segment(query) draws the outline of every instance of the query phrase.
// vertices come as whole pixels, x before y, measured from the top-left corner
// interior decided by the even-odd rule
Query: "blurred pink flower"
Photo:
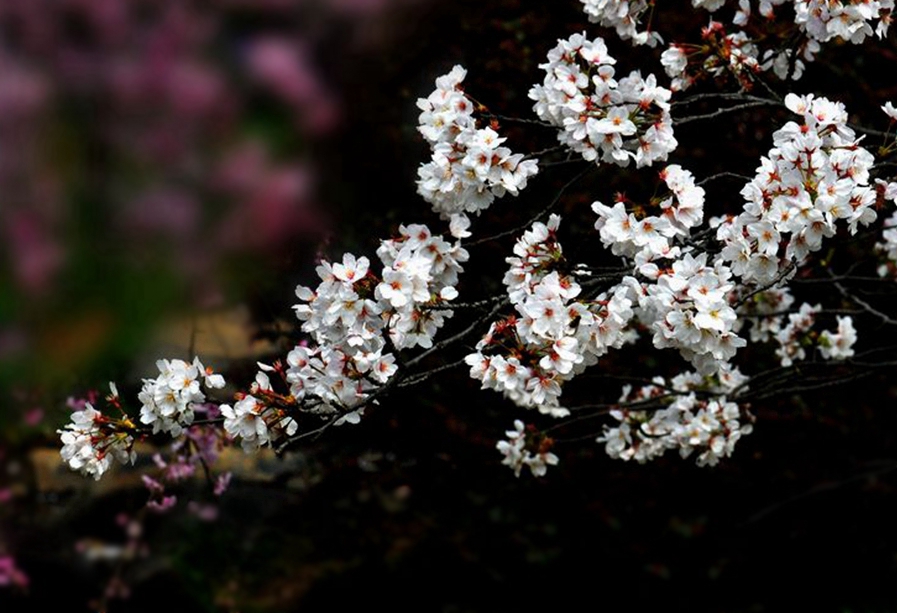
[[[43,293],[50,289],[53,279],[63,262],[63,250],[50,234],[46,226],[35,213],[25,210],[9,211],[6,217],[4,230],[6,242],[10,253],[14,276],[27,293],[37,294]]]
[[[196,235],[201,213],[200,204],[196,199],[194,193],[181,189],[159,185],[150,191],[142,193],[124,207],[123,221],[126,229],[138,235],[148,235],[157,234],[188,238]]]
[[[27,64],[16,61],[16,59],[0,52],[0,122],[14,125],[25,117],[30,117],[42,111],[47,102],[52,89],[46,77]]]
[[[151,500],[147,502],[146,506],[148,509],[157,513],[166,513],[172,509],[177,503],[177,496],[173,495],[169,496],[164,496],[158,500]]]
[[[41,407],[33,407],[25,412],[23,416],[23,422],[28,426],[34,427],[40,424],[43,420],[45,416],[45,413]]]
[[[207,504],[199,503],[195,501],[188,502],[188,511],[193,515],[202,521],[210,522],[217,521],[219,514],[219,510],[217,506],[213,504]]]
[[[250,73],[261,85],[298,111],[305,127],[318,133],[332,129],[338,117],[336,110],[336,102],[323,84],[305,45],[300,41],[273,36],[260,36],[252,44],[248,52],[247,63]]]
[[[7,587],[12,586],[24,589],[28,586],[29,582],[28,578],[17,566],[13,557],[8,556],[0,556],[0,587]]]

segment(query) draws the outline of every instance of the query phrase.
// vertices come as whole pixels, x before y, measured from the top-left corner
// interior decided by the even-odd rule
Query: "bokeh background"
[[[153,611],[174,606],[191,611],[319,611],[381,605],[408,611],[499,611],[582,606],[612,610],[897,612],[897,414],[892,376],[832,392],[787,396],[754,408],[759,423],[729,462],[709,471],[671,457],[646,467],[612,462],[589,439],[557,447],[562,463],[543,480],[516,478],[500,463],[493,444],[519,415],[496,395],[481,394],[462,372],[390,398],[356,427],[334,432],[281,459],[268,457],[225,466],[237,475],[227,495],[214,499],[201,480],[181,487],[182,503],[164,518],[142,512],[148,494],[132,471],[116,470],[97,485],[60,468],[55,430],[67,422],[73,399],[105,392],[109,379],[133,395],[157,357],[183,357],[195,350],[234,381],[251,382],[255,359],[267,359],[298,338],[291,309],[296,283],[312,283],[315,257],[368,253],[401,222],[438,223],[414,190],[417,166],[429,153],[416,134],[416,100],[457,62],[470,69],[466,90],[496,113],[531,118],[527,89],[540,77],[538,65],[558,38],[597,27],[587,24],[577,1],[538,3],[518,0],[0,0],[0,612],[63,607],[70,611]],[[858,48],[835,45],[808,69],[802,87],[842,98],[859,117],[872,117],[880,100],[897,99],[894,35]],[[712,126],[692,124],[678,132],[681,159],[700,176],[735,166],[749,174],[770,144],[768,109]],[[484,235],[528,219],[578,170],[560,167],[478,223]],[[564,200],[565,217],[640,181],[636,173],[604,172],[583,182]],[[493,280],[463,281],[472,293],[496,290],[510,240],[480,247],[478,270]],[[508,123],[502,127],[515,151],[551,147],[555,137]],[[632,51],[611,41],[612,54],[628,67],[658,72],[657,50]],[[660,26],[694,36],[706,17],[672,9]],[[601,368],[654,374],[655,359],[632,351]],[[738,206],[737,187],[714,184],[708,194],[722,210]],[[586,237],[589,221],[570,233]]]

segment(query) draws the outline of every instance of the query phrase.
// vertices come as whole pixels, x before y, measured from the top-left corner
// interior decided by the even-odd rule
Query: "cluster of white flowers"
[[[720,22],[711,21],[708,27],[703,30],[705,40],[715,37],[714,53],[705,59],[703,63],[704,70],[712,77],[717,78],[727,72],[734,76],[741,84],[749,86],[753,74],[759,72],[761,68],[758,61],[759,50],[750,38],[742,31],[726,34]]]
[[[333,420],[335,424],[358,423],[369,397],[397,372],[396,357],[388,348],[431,347],[435,334],[452,312],[438,307],[457,297],[456,284],[468,255],[459,243],[451,244],[422,225],[400,226],[400,237],[382,242],[377,252],[383,265],[379,277],[374,274],[367,258],[345,253],[341,263],[322,262],[317,269],[321,282],[315,290],[302,286],[297,287],[296,294],[300,301],[294,308],[304,331],[313,337],[315,346],[298,345],[288,355],[283,376],[289,387],[289,397],[274,393],[267,372],[259,372],[251,391],[232,407],[222,406],[226,429],[248,452],[294,434],[299,426],[284,408]],[[272,367],[262,365],[262,370],[270,372]]]
[[[660,62],[663,67],[666,74],[672,79],[671,88],[671,92],[680,92],[686,90],[697,80],[693,74],[689,74],[687,70],[689,66],[689,53],[687,48],[681,44],[673,43],[661,54]]]
[[[695,185],[693,175],[678,165],[668,165],[659,175],[665,181],[670,192],[668,196],[653,203],[659,210],[659,215],[645,215],[640,219],[627,210],[625,202],[618,202],[611,208],[598,201],[593,203],[592,209],[599,216],[594,228],[599,232],[603,245],[610,247],[615,255],[634,258],[642,274],[656,279],[658,267],[647,265],[656,259],[677,257],[680,249],[673,245],[673,238],[688,238],[690,229],[698,226],[703,222],[704,189]]]
[[[881,38],[886,37],[895,5],[893,0],[794,0],[795,22],[813,39],[824,42],[836,37],[855,44],[862,43],[867,36],[874,34]],[[871,24],[874,20],[878,21],[874,31]]]
[[[418,192],[444,220],[461,213],[478,213],[487,208],[495,198],[510,193],[515,196],[527,185],[527,179],[538,172],[536,160],[524,160],[523,154],[516,154],[502,145],[506,139],[501,137],[490,127],[478,129],[474,115],[474,103],[464,95],[460,86],[467,73],[461,66],[456,66],[447,74],[436,79],[436,90],[427,97],[418,100],[417,104],[421,111],[418,129],[431,146],[433,159],[419,168]]]
[[[807,62],[813,62],[821,47],[817,40],[811,38],[798,45],[796,49],[784,48],[766,49],[763,53],[761,60],[760,69],[764,71],[772,70],[779,79],[785,80],[789,79],[797,80],[802,77]]]
[[[876,205],[897,201],[897,182],[871,179],[874,159],[848,124],[844,106],[825,98],[787,94],[784,106],[801,117],[773,133],[773,147],[740,193],[746,202],[740,214],[710,219],[707,232],[692,234],[704,221],[705,191],[681,165],[668,165],[658,174],[667,188],[643,207],[620,195],[612,206],[592,203],[601,244],[623,260],[623,266],[602,277],[595,268],[567,261],[558,239],[559,215],[533,224],[516,243],[503,280],[513,312],[495,322],[464,361],[482,388],[496,390],[519,406],[558,418],[571,414],[560,402],[564,385],[612,350],[638,338],[638,331],[650,332],[655,349],[675,349],[695,370],[668,380],[658,376],[639,390],[626,387],[599,441],[612,458],[645,462],[674,449],[704,466],[731,455],[739,438],[751,432],[753,417],[740,405],[748,380],[730,361],[747,342],[741,335],[747,321],[752,342],[776,342],[776,356],[784,367],[817,354],[827,361],[853,357],[857,335],[851,317],[837,317],[837,330],[813,331],[821,305],[802,304],[799,309],[784,282],[841,227],[853,234],[876,219]],[[379,273],[367,258],[345,253],[340,262],[321,262],[317,288],[297,286],[295,312],[311,342],[297,344],[282,361],[260,365],[253,385],[220,408],[224,430],[247,451],[293,441],[307,417],[325,420],[327,426],[359,422],[365,409],[398,382],[399,350],[434,349],[434,337],[457,308],[479,305],[452,305],[462,267],[469,257],[460,240],[470,236],[468,213],[480,214],[497,196],[516,195],[538,171],[537,163],[505,147],[497,125],[478,127],[474,114],[480,107],[462,92],[466,70],[457,66],[436,80],[436,91],[419,100],[419,131],[431,146],[432,159],[418,169],[418,191],[448,225],[455,243],[418,224],[400,226],[398,237],[379,244]],[[559,130],[558,141],[590,162],[642,167],[664,161],[677,146],[670,115],[671,91],[635,71],[617,81],[614,60],[601,37],[590,41],[583,32],[561,41],[548,53],[544,81],[528,91],[538,117]],[[733,76],[746,91],[762,69],[796,79],[822,43],[837,38],[856,43],[873,34],[886,34],[895,0],[792,0],[802,40],[761,52],[757,41],[714,20],[702,32],[702,45],[673,44],[660,58],[675,91],[685,90],[700,76]],[[196,359],[191,363],[178,359],[157,361],[159,376],[142,381],[139,427],[124,414],[114,384],[108,402],[123,415],[113,419],[86,403],[60,431],[63,459],[74,469],[99,479],[114,460],[133,463],[135,438],[149,432],[183,436],[210,390],[224,388],[225,380]],[[655,0],[581,0],[590,20],[615,29],[621,38],[654,47],[662,38],[639,22]],[[558,461],[551,439],[518,419],[496,447],[518,477],[525,465],[538,477]],[[897,276],[897,212],[887,221],[877,248],[889,261],[878,272]],[[745,26],[752,17],[752,0],[739,0],[734,25]],[[759,14],[768,19],[785,0],[760,0]],[[692,0],[693,6],[713,12],[726,0]],[[890,101],[881,109],[896,123],[897,111]],[[897,148],[894,143],[881,147],[882,157]],[[441,368],[411,378],[418,382]]]
[[[653,47],[663,42],[661,37],[655,32],[649,30],[639,31],[641,17],[653,6],[653,2],[649,4],[648,0],[581,0],[585,12],[590,22],[597,23],[602,26],[614,28],[618,36],[623,40],[631,40],[634,45],[646,45]]]
[[[789,122],[774,134],[774,148],[763,158],[754,179],[740,191],[747,202],[741,215],[721,221],[716,236],[724,245],[722,255],[734,273],[747,284],[763,285],[773,281],[794,263],[799,263],[810,253],[820,249],[824,238],[834,235],[838,219],[845,221],[850,232],[855,234],[858,224],[866,225],[875,220],[876,191],[869,184],[869,173],[874,159],[847,125],[847,114],[842,104],[818,97],[789,94],[785,100],[787,108],[803,117],[803,123]]]
[[[887,262],[880,265],[877,272],[881,276],[897,276],[897,210],[884,222],[881,242],[876,243],[875,250],[886,254]],[[897,182],[886,183],[877,179],[877,185],[882,197],[887,200],[897,204]],[[897,111],[890,107],[894,113],[893,119],[897,120]]]
[[[729,301],[733,288],[731,269],[718,260],[708,265],[706,252],[695,255],[686,252],[682,257],[674,261],[671,267],[661,271],[655,283],[645,285],[639,299],[637,314],[640,320],[654,330],[653,343],[656,348],[674,348],[702,374],[707,375],[717,372],[735,355],[737,349],[746,345],[746,341],[735,333],[736,314]]]
[[[203,366],[197,356],[191,364],[179,359],[168,360],[162,359],[157,361],[156,365],[160,373],[156,379],[145,379],[137,399],[142,403],[140,418],[141,423],[152,426],[154,433],[164,432],[169,433],[174,437],[180,436],[184,428],[193,423],[195,407],[205,402],[206,398],[201,389],[201,381],[207,389],[222,389],[225,384],[224,378]]]
[[[222,404],[219,408],[224,419],[224,430],[232,437],[241,439],[241,446],[246,453],[253,452],[278,440],[285,436],[291,436],[297,432],[298,423],[282,409],[267,402],[268,398],[275,396],[268,376],[265,371],[272,371],[272,367],[260,364],[264,371],[257,373],[255,381],[250,388],[250,394],[241,394],[239,400],[234,405]]]
[[[136,454],[133,449],[134,439],[126,430],[133,430],[134,426],[130,422],[111,419],[94,408],[90,403],[86,403],[83,409],[72,413],[71,422],[63,429],[57,431],[60,436],[62,444],[61,457],[73,470],[77,470],[98,480],[110,467],[114,459],[124,464],[135,462]],[[113,394],[117,394],[113,385]]]
[[[291,394],[302,411],[324,417],[336,417],[336,423],[357,423],[371,392],[385,383],[397,372],[395,355],[388,350],[432,346],[434,335],[453,311],[438,308],[457,297],[456,285],[468,254],[458,242],[451,244],[422,225],[400,226],[400,237],[382,242],[377,252],[383,267],[378,278],[371,270],[368,258],[344,254],[342,263],[323,262],[316,270],[322,281],[315,290],[300,285],[295,292],[301,302],[294,307],[303,331],[314,336],[315,346],[297,346],[288,355],[285,375]]]
[[[527,448],[527,429],[523,422],[515,419],[514,430],[506,431],[507,440],[501,440],[495,446],[504,457],[502,464],[510,467],[518,478],[524,466],[528,466],[534,476],[543,476],[547,471],[548,465],[557,465],[559,458],[549,451],[551,444],[551,439],[542,438],[542,442],[538,445],[535,453]],[[534,432],[530,432],[530,439],[534,437]]]
[[[633,259],[638,274],[652,282],[643,284],[630,276],[624,281],[632,290],[633,302],[637,303],[636,314],[641,322],[654,332],[653,342],[656,348],[675,348],[701,372],[707,374],[714,372],[734,356],[737,349],[747,343],[734,332],[736,313],[729,303],[733,287],[731,270],[720,259],[708,264],[708,256],[683,243],[692,228],[699,226],[703,220],[704,190],[695,185],[692,174],[677,165],[670,165],[659,174],[672,194],[652,204],[660,209],[660,215],[644,215],[641,219],[627,210],[624,202],[618,202],[611,208],[597,201],[591,206],[598,216],[595,226],[603,242],[614,254]]]
[[[790,0],[794,11],[794,21],[807,36],[818,42],[826,42],[836,37],[855,44],[862,43],[866,37],[874,34],[880,38],[884,38],[893,19],[894,0]],[[768,20],[774,18],[775,7],[786,3],[787,0],[759,0],[759,15]],[[738,9],[734,21],[735,25],[744,25],[752,13],[751,0],[738,0]],[[693,5],[713,12],[725,5],[725,0],[692,0]],[[878,21],[874,30],[871,25],[874,21]]]
[[[762,57],[756,42],[765,42],[762,37],[753,39],[741,30],[727,35],[722,23],[713,20],[703,31],[704,45],[690,45],[673,43],[663,55],[662,61],[667,73],[673,80],[672,90],[678,91],[686,90],[700,76],[718,76],[725,71],[731,72],[746,89],[751,87],[751,75],[759,71],[771,70],[781,79],[800,79],[807,62],[812,62],[824,43],[836,38],[858,44],[873,33],[873,22],[877,21],[874,32],[880,39],[885,37],[893,17],[894,0],[790,0],[794,13],[794,23],[805,36],[763,50]],[[752,0],[740,0],[731,24],[738,27],[746,27],[753,14]],[[784,4],[788,0],[760,0],[758,14],[767,22],[775,18],[775,7]],[[714,12],[725,4],[725,0],[693,0],[692,5]]]
[[[775,352],[782,366],[790,366],[796,361],[801,361],[807,358],[806,348],[814,343],[809,334],[816,321],[816,315],[820,309],[820,305],[810,305],[805,303],[800,306],[798,312],[788,314],[787,324],[783,325],[779,324],[775,338],[779,345]]]
[[[882,233],[882,242],[876,243],[875,248],[886,255],[887,262],[880,265],[877,270],[878,274],[882,277],[893,275],[897,269],[897,210],[885,221]]]
[[[603,434],[596,441],[605,443],[605,451],[612,458],[643,463],[661,456],[668,450],[676,448],[683,459],[697,452],[697,465],[702,466],[715,466],[720,459],[731,455],[738,440],[752,431],[752,425],[743,420],[752,421],[752,416],[743,413],[736,403],[727,400],[725,395],[744,383],[746,379],[738,370],[724,370],[710,380],[694,373],[679,375],[668,383],[661,377],[654,378],[654,384],[634,390],[629,386],[625,387],[619,402],[630,406],[610,412],[611,416],[620,423],[614,427],[605,426]],[[699,391],[719,395],[711,399],[695,393]]]
[[[711,20],[709,25],[702,30],[703,45],[688,45],[673,43],[661,54],[661,61],[666,73],[672,80],[671,89],[675,92],[684,91],[702,77],[710,76],[717,81],[730,73],[744,89],[750,89],[753,84],[753,76],[763,68],[759,62],[759,49],[744,32],[727,33],[722,23]]]
[[[544,82],[530,89],[529,97],[537,102],[533,108],[540,118],[559,128],[559,141],[589,161],[611,162],[624,167],[634,160],[638,168],[665,160],[678,144],[674,137],[669,109],[670,90],[658,86],[654,74],[644,78],[636,71],[618,81],[614,77],[616,60],[609,55],[603,38],[588,40],[584,34],[576,34],[565,40],[560,40],[557,46],[548,53],[548,63],[540,65],[546,72]]]
[[[826,330],[821,333],[818,340],[818,348],[823,358],[827,359],[839,360],[848,358],[854,355],[853,347],[857,339],[856,331],[853,325],[851,316],[837,317],[838,326],[836,332],[831,332]]]
[[[794,299],[788,287],[772,288],[755,294],[742,303],[738,311],[739,318],[735,330],[739,331],[742,324],[748,321],[752,324],[749,331],[751,342],[768,342],[777,337],[782,328],[783,320],[783,312],[788,310],[794,304]]]
[[[811,305],[804,303],[797,313],[789,313],[787,324],[779,323],[775,338],[779,345],[776,352],[782,366],[790,366],[795,362],[807,359],[807,349],[817,348],[824,360],[840,360],[854,356],[853,347],[858,339],[851,316],[837,317],[838,328],[835,332],[825,330],[818,334],[813,333],[812,329],[816,321],[816,316],[821,309],[819,305]]]
[[[510,299],[518,314],[492,324],[487,334],[477,345],[477,351],[466,357],[471,377],[480,381],[483,389],[500,391],[518,405],[560,418],[570,413],[558,404],[563,382],[583,371],[611,348],[618,348],[632,338],[627,326],[633,315],[629,286],[621,284],[592,298],[583,297],[581,287],[572,276],[563,272],[563,255],[556,233],[561,218],[552,214],[547,225],[537,221],[514,246],[515,257],[506,258],[511,267],[504,277]]]

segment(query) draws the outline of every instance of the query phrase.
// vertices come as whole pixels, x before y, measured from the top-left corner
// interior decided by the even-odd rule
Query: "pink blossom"
[[[0,556],[0,587],[7,587],[11,586],[23,589],[27,587],[29,583],[28,576],[19,569],[16,564],[15,559],[8,555],[6,556]]]

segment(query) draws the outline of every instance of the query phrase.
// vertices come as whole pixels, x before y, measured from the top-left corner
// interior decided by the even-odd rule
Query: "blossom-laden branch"
[[[210,465],[192,433],[199,422],[219,426],[248,453],[268,446],[280,452],[340,425],[360,423],[365,411],[397,390],[419,385],[465,364],[472,378],[519,407],[558,422],[544,430],[518,419],[496,447],[511,470],[541,475],[561,460],[553,451],[562,439],[552,435],[595,418],[611,419],[594,438],[611,458],[647,462],[671,450],[710,466],[729,456],[755,423],[752,407],[774,396],[817,390],[869,376],[874,367],[894,363],[887,347],[878,361],[855,349],[860,340],[853,318],[895,324],[897,319],[851,286],[861,283],[891,283],[897,275],[897,212],[886,220],[874,251],[876,277],[861,267],[834,275],[821,247],[876,230],[880,211],[897,203],[897,181],[885,174],[897,149],[893,134],[897,112],[890,101],[881,106],[890,123],[887,130],[852,125],[843,104],[818,95],[779,94],[763,74],[796,80],[824,43],[835,38],[854,43],[887,32],[894,0],[867,3],[763,0],[756,15],[749,0],[740,0],[732,27],[711,20],[698,43],[674,43],[660,57],[672,87],[661,87],[656,76],[634,71],[620,78],[604,39],[576,33],[549,50],[542,80],[528,91],[538,120],[518,120],[490,112],[462,90],[467,71],[459,65],[436,80],[436,90],[418,101],[420,131],[432,155],[418,170],[418,192],[447,227],[440,233],[421,223],[404,225],[376,250],[377,260],[351,254],[319,263],[317,287],[298,286],[295,310],[304,338],[283,359],[262,365],[250,386],[229,399],[208,399],[225,381],[198,361],[159,360],[157,378],[144,380],[138,417],[129,415],[113,385],[108,414],[87,403],[60,432],[63,458],[75,469],[99,479],[115,460],[133,463],[135,441],[155,434],[193,440],[204,472]],[[665,161],[678,147],[673,127],[763,107],[790,113],[753,175],[727,168],[699,180],[679,162],[659,168],[653,196],[597,200],[585,211],[597,238],[586,249],[563,249],[560,211],[573,210],[572,190],[585,175],[633,165],[637,172]],[[652,376],[624,386],[616,402],[566,402],[565,391],[605,356],[626,346],[668,353],[681,363],[673,376]],[[580,157],[588,163],[546,203],[523,215],[525,224],[473,241],[469,215],[480,215],[505,194],[518,195],[536,173]],[[458,288],[473,247],[515,236],[500,295],[460,302]],[[582,0],[588,17],[635,44],[656,45],[663,41],[652,25],[655,2]],[[559,145],[529,154],[513,152],[498,131],[500,121],[556,128]],[[741,181],[739,212],[710,214],[704,185],[724,179]],[[812,293],[813,283],[828,283],[841,299],[837,304],[799,302],[791,287]],[[794,7],[793,23],[767,37],[753,36],[786,2]],[[739,91],[706,92],[672,99],[702,79],[737,83]],[[721,103],[728,105],[673,118],[670,111]],[[726,0],[693,0],[696,7],[715,13]],[[565,151],[567,161],[542,164],[537,157]],[[148,483],[154,504],[165,506],[165,492]],[[438,338],[451,319],[464,317],[451,334]],[[754,357],[779,365],[756,372]],[[877,150],[856,133],[884,139]],[[220,418],[194,420],[200,411],[220,412]]]

